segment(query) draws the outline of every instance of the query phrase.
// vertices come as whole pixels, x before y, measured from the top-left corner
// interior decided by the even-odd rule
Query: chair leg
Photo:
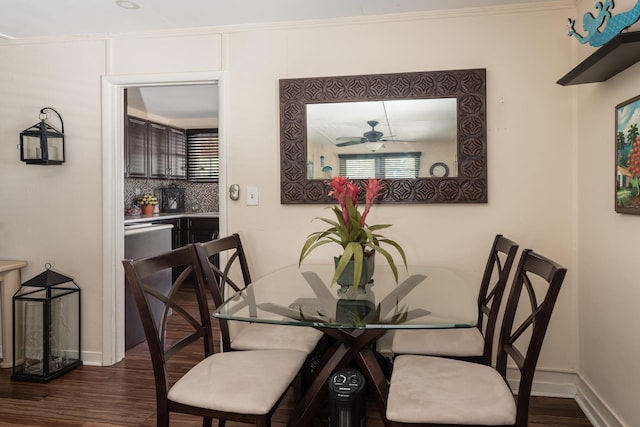
[[[304,391],[303,389],[306,388],[303,384],[303,374],[301,371],[296,377],[293,382],[292,385],[294,401],[296,404],[300,401],[301,401]]]
[[[170,416],[169,411],[163,412],[158,411],[157,414],[156,426],[159,427],[169,427],[169,420]]]
[[[210,417],[203,417],[202,427],[212,427],[212,425],[213,419]]]
[[[219,419],[218,423],[218,427],[225,427],[226,421],[225,419]]]

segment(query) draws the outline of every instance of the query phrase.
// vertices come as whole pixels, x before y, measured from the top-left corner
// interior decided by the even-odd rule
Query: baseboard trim
[[[81,356],[83,364],[89,366],[103,366],[103,364],[102,353],[98,352],[82,352]]]
[[[625,427],[625,425],[620,419],[595,391],[587,381],[578,373],[576,386],[577,390],[576,401],[592,424],[595,426],[618,427]]]
[[[626,427],[606,403],[599,396],[582,376],[574,371],[564,371],[549,369],[537,369],[535,378],[532,387],[532,395],[537,396],[568,398],[573,398],[585,414],[585,415],[594,427]],[[519,385],[518,375],[516,369],[508,369],[507,377],[510,386],[516,393]]]

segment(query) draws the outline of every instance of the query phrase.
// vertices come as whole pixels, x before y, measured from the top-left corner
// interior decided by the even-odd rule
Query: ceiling
[[[183,120],[198,121],[202,123],[211,123],[207,127],[215,127],[218,123],[218,86],[213,84],[202,84],[200,85],[158,86],[131,87],[127,89],[127,103],[130,108],[164,118],[174,123]]]
[[[128,32],[170,30],[204,27],[356,17],[477,7],[508,5],[545,2],[550,0],[253,0],[33,0],[2,0],[2,11],[0,15],[0,38],[13,39],[54,36],[89,35]]]

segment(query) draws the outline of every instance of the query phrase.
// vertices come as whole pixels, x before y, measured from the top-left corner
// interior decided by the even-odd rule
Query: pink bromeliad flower
[[[347,200],[351,200],[352,206],[357,206],[357,195],[359,191],[359,187],[358,187],[346,178],[341,176],[338,176],[327,182],[332,189],[329,193],[329,195],[335,198],[338,202],[340,206],[344,223],[349,228],[349,211],[347,205]]]
[[[362,214],[360,221],[360,225],[364,227],[366,218],[373,203],[378,196],[382,190],[382,179],[377,179],[369,178],[366,190],[365,208]]]
[[[362,273],[363,260],[377,252],[387,260],[397,281],[397,268],[391,255],[385,248],[381,247],[381,243],[394,247],[401,256],[405,266],[407,265],[404,251],[400,245],[378,233],[380,230],[390,227],[390,224],[381,224],[369,225],[365,223],[372,206],[383,190],[382,179],[369,178],[365,188],[365,205],[362,214],[358,209],[358,195],[360,188],[350,180],[342,176],[337,176],[326,182],[331,189],[328,194],[338,202],[338,206],[331,207],[337,221],[324,218],[317,218],[331,226],[326,230],[312,233],[308,237],[301,251],[300,262],[316,248],[329,243],[338,243],[344,249],[336,266],[336,271],[332,282],[335,282],[350,261],[354,260],[354,271],[353,284],[359,283]]]

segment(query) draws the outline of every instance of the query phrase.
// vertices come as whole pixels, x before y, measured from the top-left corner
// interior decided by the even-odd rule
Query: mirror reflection
[[[307,131],[307,179],[325,179],[337,175],[342,175],[353,179],[373,177],[380,178],[405,178],[457,176],[457,107],[456,98],[435,98],[429,99],[384,100],[380,101],[324,103],[310,103],[306,105]]]
[[[376,203],[487,203],[486,126],[486,69],[456,70],[283,79],[279,80],[280,114],[280,191],[282,204],[322,204],[333,203],[328,193],[325,181],[328,176],[345,175],[363,184],[370,175],[382,178],[385,190]],[[415,127],[431,132],[430,136],[419,134]]]

